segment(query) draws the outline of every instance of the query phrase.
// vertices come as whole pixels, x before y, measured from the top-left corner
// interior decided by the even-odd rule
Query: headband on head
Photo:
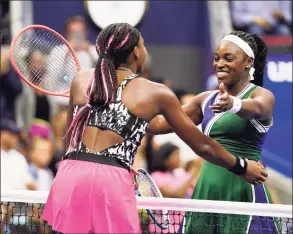
[[[244,41],[244,40],[237,36],[233,35],[226,35],[222,40],[230,41],[231,42],[238,46],[241,49],[250,57],[252,57],[254,60],[255,56],[254,53],[250,46],[249,46],[247,42]],[[254,80],[253,74],[254,74],[255,69],[252,67],[251,67],[249,72],[250,80]]]

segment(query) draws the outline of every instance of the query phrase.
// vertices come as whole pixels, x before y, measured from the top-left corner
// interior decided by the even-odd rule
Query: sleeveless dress
[[[91,107],[89,120],[87,125],[101,129],[106,129],[115,132],[125,139],[122,142],[109,147],[97,153],[92,152],[81,142],[75,150],[66,153],[64,159],[60,164],[59,168],[51,189],[42,217],[45,220],[52,226],[53,230],[67,234],[68,233],[140,233],[141,231],[134,186],[131,173],[129,171],[133,163],[137,149],[146,131],[148,124],[147,122],[133,115],[122,102],[121,97],[123,90],[131,80],[137,77],[137,75],[133,75],[122,82],[116,91],[116,101],[103,108]],[[79,107],[76,105],[74,115]]]
[[[229,152],[233,155],[252,160],[259,161],[265,136],[272,125],[266,127],[256,119],[250,120],[242,118],[235,114],[228,112],[218,114],[214,114],[209,108],[216,100],[219,91],[212,91],[205,99],[202,104],[202,112],[204,116],[202,123],[203,132],[208,136],[216,140]],[[244,202],[265,203],[271,203],[272,201],[268,190],[265,184],[253,185],[246,182],[236,175],[222,167],[212,164],[205,160],[193,194],[192,199]],[[187,212],[183,227],[183,232],[192,234],[217,233],[229,234],[254,233],[278,233],[279,223],[275,222],[272,217],[264,217],[224,214],[196,213]],[[255,88],[258,88],[254,84],[250,84],[237,96],[242,99],[247,99]]]

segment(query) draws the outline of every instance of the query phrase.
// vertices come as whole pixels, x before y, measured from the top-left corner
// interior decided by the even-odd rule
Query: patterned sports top
[[[87,125],[97,127],[100,129],[113,131],[125,139],[117,144],[111,146],[99,152],[91,152],[81,141],[78,147],[73,151],[88,153],[97,155],[102,156],[111,157],[115,157],[120,160],[125,167],[129,168],[133,165],[134,157],[148,126],[148,122],[137,117],[129,111],[122,101],[122,92],[123,90],[131,80],[135,79],[139,75],[133,75],[125,79],[124,79],[116,90],[116,100],[112,103],[107,106],[100,108],[95,107],[91,107],[89,121]],[[76,105],[74,108],[73,116],[75,116],[78,110],[81,106]]]

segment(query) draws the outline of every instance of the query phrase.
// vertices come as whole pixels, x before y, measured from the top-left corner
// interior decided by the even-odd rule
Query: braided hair
[[[246,42],[250,46],[253,51],[255,56],[254,65],[255,71],[254,76],[254,80],[250,81],[255,84],[259,86],[263,86],[263,79],[264,71],[267,61],[267,57],[268,49],[266,44],[259,36],[255,34],[251,34],[241,31],[235,31],[229,34],[237,36]]]
[[[71,132],[71,137],[68,151],[69,150],[73,150],[81,139],[86,127],[90,114],[90,110],[92,106],[100,108],[108,105],[115,100],[117,83],[117,75],[116,70],[121,64],[126,63],[128,57],[133,51],[138,44],[140,38],[140,34],[138,30],[132,26],[126,23],[117,23],[115,24],[111,24],[102,30],[98,36],[96,42],[96,50],[99,56],[99,58],[96,64],[94,72],[88,84],[86,95],[88,99],[88,103],[77,113],[69,128],[68,132]]]

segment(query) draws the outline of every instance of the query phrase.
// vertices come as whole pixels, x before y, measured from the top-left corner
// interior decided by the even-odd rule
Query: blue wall
[[[269,65],[266,69],[264,87],[267,88],[274,93],[275,97],[274,122],[274,125],[269,132],[265,142],[263,155],[264,163],[281,173],[292,178],[292,104],[292,55],[288,54],[271,54],[268,58],[268,63],[273,62],[273,64],[277,66],[277,72],[275,73],[273,68],[270,72]],[[281,81],[285,77],[291,81]],[[281,66],[285,64],[285,67]]]
[[[149,1],[149,8],[143,20],[138,27],[142,33],[147,44],[168,45],[182,45],[187,46],[192,45],[199,46],[203,46],[209,41],[208,30],[208,24],[207,7],[205,1],[182,1],[178,2],[172,1]],[[93,24],[87,15],[86,10],[82,1],[37,1],[33,1],[34,15],[34,23],[38,24],[42,24],[50,27],[61,33],[64,31],[64,23],[68,17],[76,15],[81,15],[86,17],[89,21],[89,36],[92,41],[94,41],[100,29]]]
[[[211,73],[210,46],[209,24],[207,3],[203,1],[149,1],[149,7],[142,21],[137,27],[141,32],[145,40],[146,47],[148,48],[155,62],[153,69],[155,74],[172,80],[176,88],[183,88],[196,93],[203,90],[205,78]],[[76,15],[82,15],[87,19],[89,28],[89,38],[93,43],[100,30],[91,20],[86,11],[83,1],[38,1],[33,1],[34,23],[48,26],[63,34],[64,32],[64,23],[68,17]],[[188,64],[192,64],[192,66],[186,67],[183,63]],[[196,56],[192,58],[191,54]],[[167,58],[165,56],[172,56]]]

